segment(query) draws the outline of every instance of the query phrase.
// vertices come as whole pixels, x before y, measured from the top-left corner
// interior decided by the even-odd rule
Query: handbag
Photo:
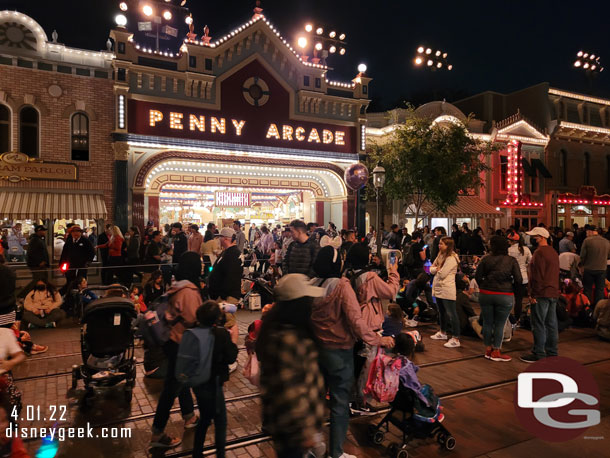
[[[253,385],[260,388],[260,367],[259,362],[255,353],[249,353],[248,360],[244,368],[243,373],[244,377]]]

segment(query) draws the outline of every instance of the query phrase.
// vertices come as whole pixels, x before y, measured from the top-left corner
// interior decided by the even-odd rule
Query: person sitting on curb
[[[62,299],[59,293],[50,284],[43,280],[39,280],[36,284],[35,289],[28,293],[25,300],[22,322],[26,325],[33,325],[41,327],[56,327],[58,322],[65,318],[66,314],[60,307],[62,303]]]

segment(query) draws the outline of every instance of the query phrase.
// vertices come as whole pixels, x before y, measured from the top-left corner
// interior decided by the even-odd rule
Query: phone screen
[[[389,260],[391,265],[395,265],[396,263],[396,255],[393,251],[389,256]]]

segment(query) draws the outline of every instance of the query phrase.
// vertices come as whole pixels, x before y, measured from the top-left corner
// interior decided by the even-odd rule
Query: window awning
[[[426,214],[426,216],[438,218],[442,217],[461,218],[495,218],[502,217],[503,213],[496,210],[493,206],[474,196],[459,196],[456,204],[448,207],[446,212],[441,212],[437,210]]]
[[[33,219],[107,219],[107,210],[102,195],[95,194],[52,193],[13,191],[0,191],[0,218],[6,218],[14,220]]]

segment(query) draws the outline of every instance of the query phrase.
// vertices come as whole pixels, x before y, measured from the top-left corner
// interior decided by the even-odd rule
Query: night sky
[[[403,0],[300,0],[262,0],[264,14],[280,31],[285,38],[294,42],[306,21],[332,27],[347,34],[347,55],[330,58],[328,64],[335,69],[328,74],[330,79],[348,81],[355,77],[357,64],[364,62],[368,67],[368,75],[372,77],[371,92],[374,103],[369,111],[394,107],[406,100],[417,105],[431,100],[444,98],[451,101],[486,90],[508,92],[546,81],[559,88],[610,97],[610,44],[607,21],[610,16],[610,3],[606,1],[524,0],[417,1]],[[118,10],[118,0],[0,0],[0,8],[16,9],[31,16],[41,24],[50,38],[53,29],[58,29],[59,41],[71,46],[96,50],[103,49]],[[201,35],[204,24],[209,24],[212,38],[217,38],[250,19],[255,2],[251,0],[188,0],[187,5],[193,14],[197,33]],[[420,44],[447,52],[454,69],[450,72],[430,72],[412,65],[416,49]],[[579,49],[600,55],[607,68],[592,82],[572,65]],[[186,26],[182,19],[175,21],[182,38],[186,32]]]

